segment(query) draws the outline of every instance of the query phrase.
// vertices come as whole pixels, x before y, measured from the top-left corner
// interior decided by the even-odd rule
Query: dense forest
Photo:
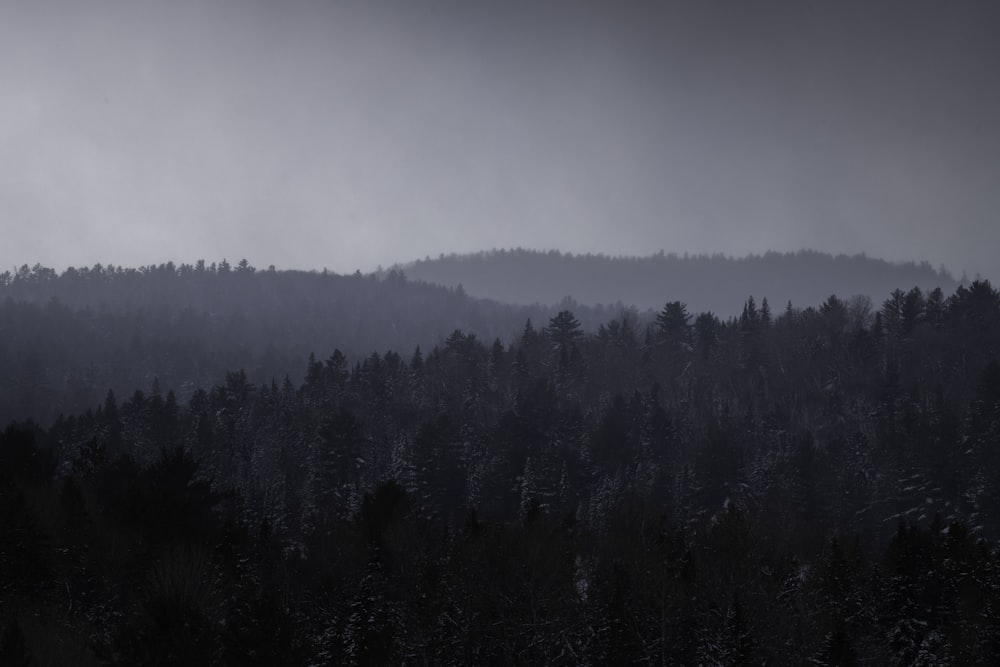
[[[217,383],[229,370],[242,369],[254,385],[299,375],[308,354],[336,348],[353,357],[392,350],[405,355],[440,344],[456,328],[485,340],[512,340],[527,319],[542,323],[564,308],[572,310],[586,333],[594,334],[602,323],[628,312],[640,330],[653,321],[663,292],[685,301],[692,312],[708,312],[676,294],[702,294],[702,302],[727,304],[715,314],[738,314],[742,301],[731,303],[734,284],[750,293],[773,295],[786,292],[785,284],[821,296],[793,304],[819,303],[830,294],[883,296],[882,284],[955,287],[951,279],[924,266],[898,266],[861,258],[771,254],[756,259],[688,258],[609,259],[524,251],[445,259],[434,266],[455,266],[480,292],[512,287],[523,291],[496,294],[519,306],[467,294],[461,280],[420,280],[430,267],[422,263],[369,275],[256,269],[245,260],[235,263],[164,264],[133,268],[110,265],[68,269],[62,272],[38,265],[0,273],[0,423],[30,417],[47,422],[61,412],[80,412],[102,400],[108,388],[124,394],[157,380],[186,402],[196,389]],[[754,275],[769,277],[764,290],[752,291],[755,280],[743,274],[749,266]],[[815,290],[826,281],[815,276],[839,279],[842,289]],[[809,281],[802,273],[812,261],[818,267]],[[831,274],[824,266],[847,262]],[[526,300],[523,290],[532,290],[538,297]],[[577,281],[580,289],[570,290],[567,281]],[[790,263],[798,268],[790,273],[781,267]]]
[[[60,412],[80,412],[102,400],[109,388],[124,394],[157,380],[186,401],[196,389],[213,385],[233,369],[243,369],[254,384],[298,376],[309,353],[337,349],[355,357],[394,349],[409,354],[418,346],[428,350],[457,328],[487,340],[514,336],[528,318],[543,322],[557,312],[557,306],[512,306],[470,297],[462,291],[408,281],[400,271],[378,277],[320,272],[257,270],[244,260],[232,266],[224,260],[218,263],[166,264],[135,269],[109,265],[57,271],[38,265],[0,274],[0,423],[29,417],[48,422]],[[571,306],[589,331],[623,308]]]
[[[1000,294],[985,280],[955,289],[895,289],[871,300],[828,296],[807,307],[748,297],[734,318],[695,312],[663,286],[660,306],[649,319],[626,309],[585,327],[603,312],[579,307],[531,314],[507,337],[480,335],[530,311],[487,309],[460,293],[410,284],[398,274],[387,280],[278,273],[270,281],[313,282],[353,300],[318,302],[308,289],[297,303],[258,277],[172,267],[136,272],[105,269],[74,275],[5,277],[4,364],[15,364],[58,337],[63,357],[41,352],[8,386],[3,405],[15,404],[22,389],[61,415],[22,413],[0,435],[0,663],[30,665],[597,664],[986,665],[1000,653]],[[145,345],[177,363],[193,350],[211,360],[106,395],[83,410],[57,408],[67,398],[50,374],[98,341],[119,354],[122,369],[149,357]],[[343,352],[337,344],[302,352],[297,374],[255,382],[223,349],[227,335],[247,346],[265,331],[309,344],[353,335],[408,342],[379,352]],[[434,319],[438,300],[459,299],[468,320]],[[452,332],[416,350],[437,324]],[[384,318],[359,323],[359,312],[381,312]],[[336,291],[353,280],[365,291]],[[324,322],[337,334],[316,337]],[[49,380],[32,385],[32,369]],[[118,348],[123,335],[139,343]]]
[[[711,311],[723,317],[738,315],[746,294],[767,295],[774,303],[817,304],[833,293],[844,296],[861,295],[878,300],[899,286],[920,286],[924,291],[939,287],[950,293],[958,284],[943,268],[935,270],[927,263],[893,263],[860,255],[834,255],[813,251],[790,253],[771,252],[738,258],[721,255],[681,255],[659,253],[645,257],[613,257],[605,255],[573,255],[556,251],[542,252],[517,248],[466,255],[447,255],[416,261],[401,267],[411,279],[453,287],[460,285],[472,295],[514,304],[555,303],[568,296],[584,304],[627,302],[640,308],[659,308],[665,292],[686,303],[693,313]]]

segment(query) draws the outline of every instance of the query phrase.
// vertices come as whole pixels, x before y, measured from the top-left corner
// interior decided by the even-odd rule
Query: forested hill
[[[811,251],[781,254],[775,252],[738,258],[715,255],[665,255],[661,253],[646,257],[612,257],[604,255],[579,255],[518,249],[493,251],[467,255],[450,255],[417,261],[402,267],[409,278],[447,286],[462,285],[469,294],[509,303],[555,303],[567,296],[586,304],[623,302],[642,308],[661,308],[666,294],[685,302],[693,312],[711,311],[723,317],[738,315],[747,294],[766,295],[772,304],[784,306],[790,300],[795,306],[817,305],[833,293],[843,297],[861,294],[879,300],[894,289],[918,286],[925,291],[938,286],[948,293],[958,285],[948,273],[934,270],[928,263],[892,263],[863,256],[832,255]]]
[[[489,341],[520,333],[528,318],[543,322],[556,311],[552,308],[509,306],[469,297],[461,291],[407,281],[398,272],[378,277],[297,271],[256,270],[244,261],[235,266],[223,263],[167,264],[137,268],[103,266],[58,272],[38,265],[0,274],[0,420],[32,418],[45,422],[60,413],[82,410],[102,402],[109,388],[126,395],[141,387],[147,391],[155,380],[186,398],[195,388],[220,382],[228,371],[244,369],[252,382],[280,381],[287,375],[301,381],[310,353],[326,360],[337,348],[355,360],[393,348],[409,355],[420,345],[425,351],[458,328]],[[613,316],[610,310],[579,308],[575,312],[589,330]]]
[[[183,400],[197,388],[218,382],[230,371],[243,369],[253,383],[302,378],[309,354],[326,360],[337,348],[355,362],[376,351],[392,349],[411,354],[418,345],[425,351],[459,329],[488,343],[499,337],[505,342],[520,334],[528,320],[545,323],[559,309],[570,307],[588,333],[621,314],[624,306],[586,306],[562,300],[574,279],[593,302],[612,303],[616,293],[627,303],[654,304],[647,313],[632,312],[633,324],[640,335],[665,302],[679,300],[694,314],[713,308],[721,315],[735,314],[749,295],[783,309],[788,291],[803,287],[775,267],[797,265],[798,275],[830,276],[832,264],[854,268],[837,273],[843,284],[823,283],[821,296],[806,302],[793,298],[796,306],[816,306],[833,293],[845,297],[859,292],[858,276],[868,273],[885,282],[885,290],[871,294],[877,305],[896,289],[951,280],[925,266],[896,266],[861,258],[834,258],[817,254],[773,255],[742,260],[660,257],[633,260],[515,251],[449,258],[412,265],[409,278],[398,270],[369,275],[255,269],[247,263],[173,264],[132,268],[111,265],[58,271],[38,265],[0,274],[0,420],[34,418],[46,423],[60,413],[79,411],[101,402],[109,388],[121,394],[158,384],[173,388]],[[525,295],[519,300],[534,303],[560,302],[560,306],[511,305],[472,296],[459,287],[449,288],[412,280],[431,267],[456,269],[465,284]],[[739,272],[765,276],[767,266],[774,280],[757,282]],[[615,293],[609,285],[630,283],[635,287]]]
[[[310,363],[303,380],[254,385],[239,371],[181,401],[168,391],[109,398],[98,408],[57,420],[46,428],[14,423],[0,432],[0,664],[35,665],[764,665],[995,665],[1000,648],[1000,292],[978,280],[946,297],[940,292],[894,291],[873,314],[851,309],[835,296],[814,307],[769,313],[748,299],[739,318],[691,317],[680,302],[666,303],[648,334],[638,335],[628,318],[611,320],[588,336],[570,311],[562,311],[505,343],[490,343],[457,331],[421,356],[391,350],[354,364],[340,355]]]

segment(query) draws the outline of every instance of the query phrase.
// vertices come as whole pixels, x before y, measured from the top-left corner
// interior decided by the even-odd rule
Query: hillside
[[[860,255],[832,255],[811,251],[772,253],[735,258],[718,255],[677,255],[661,253],[645,257],[613,257],[605,255],[580,255],[519,249],[497,250],[468,255],[447,255],[416,261],[401,267],[410,279],[448,286],[462,285],[468,294],[514,304],[555,303],[568,296],[584,304],[628,303],[638,307],[660,309],[665,301],[678,300],[687,303],[692,312],[711,311],[722,317],[737,315],[747,296],[766,297],[772,305],[783,306],[789,301],[800,307],[820,303],[833,293],[843,298],[862,294],[878,301],[895,288],[907,289],[917,286],[924,290],[940,287],[948,293],[958,285],[948,273],[934,270],[928,263],[892,263]]]
[[[338,354],[309,363],[304,379],[256,385],[236,370],[181,401],[170,392],[134,393],[42,426],[10,423],[0,433],[0,664],[77,665],[555,664],[987,665],[1000,645],[1000,455],[1000,292],[978,280],[951,293],[896,290],[870,317],[857,318],[840,299],[769,315],[748,298],[740,318],[692,317],[679,302],[666,305],[647,334],[620,317],[587,334],[572,313],[562,311],[502,345],[457,332],[418,357],[407,347],[353,361]],[[333,292],[372,299],[362,312],[390,314],[377,300],[437,293],[425,287],[361,280],[359,284],[306,276]],[[76,338],[60,307],[41,306],[54,317],[36,335]],[[243,274],[234,293],[277,281]],[[202,279],[207,290],[230,282],[216,272]],[[61,405],[62,397],[38,386],[38,394]],[[261,296],[259,318],[275,304]],[[122,362],[140,358],[126,347]]]
[[[555,312],[554,308],[510,306],[467,296],[462,291],[406,281],[398,272],[383,277],[295,271],[257,270],[245,263],[234,267],[224,262],[138,267],[100,266],[58,272],[38,265],[0,274],[0,420],[34,418],[45,422],[60,413],[83,410],[101,403],[110,388],[121,395],[150,388],[155,381],[186,399],[194,389],[221,381],[229,371],[244,369],[252,383],[303,377],[310,354],[326,360],[337,348],[356,362],[376,351],[395,349],[408,356],[420,345],[425,351],[459,328],[489,342],[521,332],[527,320],[544,321]],[[580,308],[576,314],[590,330],[612,315],[607,309]]]
[[[862,257],[834,257],[817,253],[775,254],[747,258],[655,256],[629,259],[516,250],[425,260],[399,270],[368,276],[298,271],[258,270],[246,263],[172,264],[134,268],[105,265],[58,272],[38,265],[0,275],[0,419],[31,418],[47,421],[62,412],[83,410],[101,402],[109,389],[125,394],[158,383],[186,399],[196,388],[220,381],[228,371],[243,369],[252,383],[302,377],[310,354],[326,360],[337,348],[355,363],[376,351],[428,349],[460,329],[491,343],[496,337],[507,343],[522,331],[526,321],[544,322],[563,307],[571,308],[587,333],[621,314],[627,302],[650,310],[633,312],[634,324],[641,333],[666,301],[683,300],[692,314],[711,310],[724,318],[737,314],[748,296],[767,298],[776,312],[790,299],[797,306],[816,305],[832,295],[869,294],[877,305],[895,289],[914,286],[954,288],[953,279],[924,265],[895,265]],[[564,298],[572,293],[580,303]]]

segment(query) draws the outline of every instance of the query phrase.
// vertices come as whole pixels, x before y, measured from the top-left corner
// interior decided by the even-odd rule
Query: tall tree
[[[544,331],[554,342],[561,349],[567,349],[582,336],[582,329],[580,323],[570,310],[562,310],[550,319],[549,323]]]

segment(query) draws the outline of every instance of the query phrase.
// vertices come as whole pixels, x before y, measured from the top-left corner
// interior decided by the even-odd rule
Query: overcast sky
[[[808,2],[417,0],[398,1],[263,0],[0,0],[0,269],[39,262],[59,269],[102,262],[127,265],[246,258],[258,266],[362,271],[440,253],[515,246],[619,254],[718,252],[733,254],[805,248],[942,263],[954,272],[1000,277],[1000,2]]]

